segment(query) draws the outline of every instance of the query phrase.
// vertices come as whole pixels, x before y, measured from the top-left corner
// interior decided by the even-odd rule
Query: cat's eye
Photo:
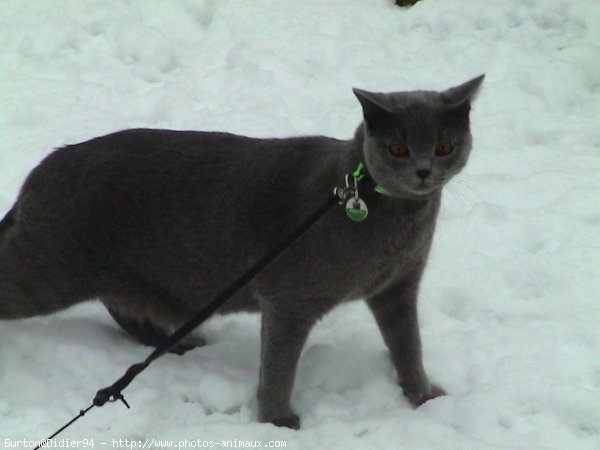
[[[402,144],[390,144],[388,148],[389,152],[392,156],[397,157],[403,158],[404,157],[408,157],[410,153],[409,149],[406,145]]]
[[[435,149],[435,155],[441,157],[446,156],[452,153],[454,148],[453,149],[453,145],[449,142],[440,142],[442,143],[438,143]]]

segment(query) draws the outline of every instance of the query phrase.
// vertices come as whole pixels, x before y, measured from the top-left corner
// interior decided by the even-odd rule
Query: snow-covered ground
[[[94,439],[97,447],[111,448],[112,439],[286,440],[287,448],[402,449],[600,449],[600,3],[595,0],[423,0],[411,9],[396,8],[391,0],[152,0],[68,1],[0,0],[0,214],[8,211],[27,172],[53,148],[128,127],[224,130],[256,136],[323,134],[348,139],[362,116],[351,86],[374,90],[442,89],[484,72],[488,75],[472,116],[475,146],[468,168],[447,190],[429,267],[422,287],[420,305],[425,364],[432,378],[450,393],[415,410],[403,397],[374,321],[362,303],[341,307],[325,318],[312,332],[300,362],[292,403],[301,416],[302,430],[293,431],[255,422],[255,392],[259,363],[259,320],[255,314],[216,318],[207,326],[210,345],[180,357],[169,355],[153,365],[124,392],[133,409],[116,404],[93,410],[61,436],[71,439]],[[98,304],[87,304],[51,317],[0,323],[0,448],[15,439],[42,439],[90,403],[97,389],[107,385],[150,351],[125,336]]]

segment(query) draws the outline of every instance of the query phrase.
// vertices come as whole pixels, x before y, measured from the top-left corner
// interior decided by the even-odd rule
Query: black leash
[[[356,221],[361,221],[365,219],[368,211],[364,202],[358,195],[358,182],[375,186],[373,181],[367,173],[361,163],[352,175],[346,175],[346,187],[336,187],[332,196],[299,226],[223,291],[210,303],[168,337],[143,361],[129,367],[123,376],[111,385],[98,391],[91,405],[80,413],[40,444],[34,450],[44,447],[46,442],[53,438],[83,416],[94,407],[100,407],[109,402],[122,401],[128,409],[129,405],[124,398],[122,392],[133,380],[155,360],[163,355],[212,315],[228,300],[246,286],[249,282],[303,235],[314,224],[336,204],[346,204],[346,212],[349,218]],[[349,183],[351,178],[354,183]]]

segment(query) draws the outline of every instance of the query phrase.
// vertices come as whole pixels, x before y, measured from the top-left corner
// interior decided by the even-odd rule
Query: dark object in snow
[[[420,0],[396,0],[396,5],[401,6],[411,6]]]

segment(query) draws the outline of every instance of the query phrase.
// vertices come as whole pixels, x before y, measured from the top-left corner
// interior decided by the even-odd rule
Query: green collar
[[[365,164],[361,161],[356,168],[352,175],[357,181],[360,181],[369,175],[366,168]],[[392,194],[380,185],[376,184],[374,188],[374,191],[382,195],[388,196],[392,196]]]

